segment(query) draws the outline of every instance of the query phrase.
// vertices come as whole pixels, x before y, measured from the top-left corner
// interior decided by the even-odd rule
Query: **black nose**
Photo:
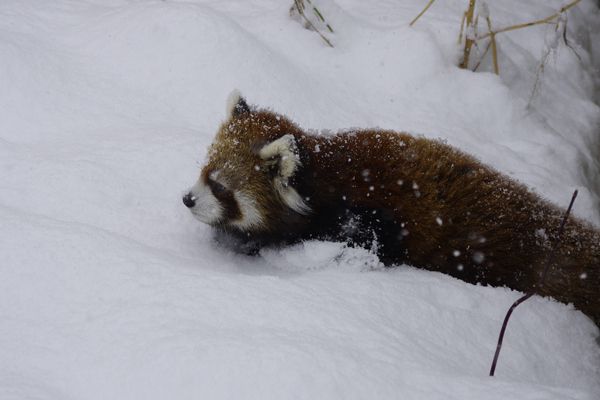
[[[196,199],[189,193],[183,197],[183,202],[186,207],[191,208],[195,206],[195,201]]]

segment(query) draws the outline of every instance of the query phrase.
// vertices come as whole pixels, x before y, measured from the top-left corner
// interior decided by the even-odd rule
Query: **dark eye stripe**
[[[206,181],[211,190],[213,194],[218,200],[224,210],[223,216],[223,220],[229,222],[229,221],[238,220],[242,218],[242,214],[231,190],[222,184],[215,181],[207,176]]]

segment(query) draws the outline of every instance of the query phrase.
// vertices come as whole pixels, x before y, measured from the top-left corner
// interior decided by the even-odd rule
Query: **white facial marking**
[[[194,217],[207,224],[213,225],[217,223],[222,219],[223,213],[223,208],[210,189],[204,182],[200,181],[188,191],[195,203],[190,209]]]
[[[311,212],[311,208],[299,194],[296,190],[288,186],[281,187],[276,178],[275,182],[277,191],[278,191],[286,204],[291,208],[297,212],[301,214],[308,214]]]
[[[235,191],[234,195],[242,215],[240,220],[231,221],[231,225],[243,230],[253,228],[257,228],[263,226],[263,219],[262,215],[256,206],[254,198],[241,191]]]

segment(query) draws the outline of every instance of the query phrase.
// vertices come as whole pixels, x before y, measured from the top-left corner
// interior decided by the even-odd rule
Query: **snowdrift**
[[[497,36],[500,76],[495,75],[489,54],[477,72],[457,68],[462,49],[457,43],[461,19],[468,4],[463,1],[437,1],[411,28],[408,23],[427,5],[425,1],[402,2],[339,0],[313,0],[335,32],[324,31],[334,48],[289,15],[291,1],[165,1],[143,0],[78,1],[4,0],[0,10],[0,399],[282,399],[394,399],[596,399],[600,397],[600,348],[595,340],[600,332],[579,310],[538,296],[519,306],[511,319],[495,378],[487,377],[501,324],[508,307],[522,294],[507,289],[472,286],[449,277],[405,266],[385,270],[371,253],[339,243],[310,242],[249,257],[233,253],[215,243],[210,229],[194,220],[181,202],[181,194],[196,181],[208,145],[224,114],[225,96],[238,87],[251,102],[287,115],[307,130],[378,126],[443,139],[526,184],[555,203],[566,206],[575,187],[581,190],[573,212],[599,225],[599,125],[600,13],[590,0],[584,0],[568,11],[568,46],[556,37],[554,26],[545,24],[501,34]],[[499,28],[547,18],[565,5],[560,1],[489,1],[490,20]],[[533,96],[536,69],[548,48],[554,48]]]

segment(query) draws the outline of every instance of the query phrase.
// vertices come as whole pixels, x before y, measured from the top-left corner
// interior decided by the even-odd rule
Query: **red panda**
[[[524,292],[530,291],[539,280],[553,240],[565,212],[530,191],[524,186],[461,151],[441,142],[392,131],[375,129],[342,131],[336,134],[308,135],[287,118],[271,111],[249,106],[236,90],[227,101],[226,119],[219,129],[207,155],[207,161],[198,181],[183,198],[183,202],[197,219],[252,246],[287,244],[309,239],[342,240],[358,246],[374,246],[379,257],[387,265],[406,263],[415,267],[442,272],[471,283],[507,287]],[[600,326],[600,232],[588,223],[571,217],[567,223],[541,294],[575,306]]]

